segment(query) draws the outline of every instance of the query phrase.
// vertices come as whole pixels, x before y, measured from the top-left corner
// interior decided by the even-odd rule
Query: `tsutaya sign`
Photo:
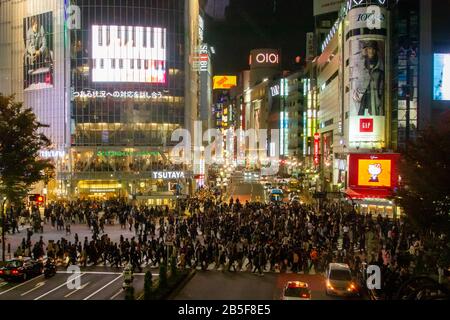
[[[152,172],[152,175],[154,179],[181,179],[185,178],[185,173],[181,171],[165,171],[161,172]]]

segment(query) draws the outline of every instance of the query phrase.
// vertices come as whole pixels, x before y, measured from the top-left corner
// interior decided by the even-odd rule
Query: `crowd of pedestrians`
[[[204,270],[239,271],[251,272],[263,276],[265,272],[322,273],[330,262],[348,263],[355,276],[360,276],[365,264],[376,264],[380,266],[387,281],[394,282],[425,269],[434,269],[438,262],[424,259],[425,245],[420,237],[410,232],[403,220],[357,213],[353,209],[334,203],[324,203],[318,211],[316,206],[295,204],[287,205],[252,203],[241,203],[239,199],[221,203],[201,190],[202,197],[193,197],[182,203],[176,210],[160,207],[141,206],[121,201],[80,201],[69,203],[53,203],[45,208],[42,221],[36,208],[31,210],[30,219],[39,221],[33,231],[42,232],[41,224],[48,224],[58,230],[65,230],[65,236],[57,241],[44,241],[45,234],[41,235],[40,240],[32,243],[31,238],[32,230],[27,230],[27,235],[15,252],[16,256],[29,255],[36,259],[46,255],[61,261],[64,265],[75,264],[86,266],[92,264],[107,264],[113,267],[122,267],[130,262],[138,270],[145,265],[156,267],[163,262],[168,263],[169,257],[175,256],[178,268],[200,268]],[[122,229],[132,233],[132,237],[112,241],[108,234],[107,225],[119,224]],[[92,232],[91,237],[80,238],[71,232],[71,224],[85,224]],[[23,215],[23,210],[11,208],[9,215],[11,221],[17,220],[17,216]],[[437,246],[446,245],[446,240],[438,237]],[[10,233],[17,232],[16,224],[11,223]]]

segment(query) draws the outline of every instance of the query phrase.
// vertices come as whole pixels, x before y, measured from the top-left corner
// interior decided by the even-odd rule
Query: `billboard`
[[[23,58],[24,82],[24,90],[44,89],[53,87],[54,71],[54,65],[53,14],[52,12],[49,12],[27,17],[23,19],[23,39],[25,47],[25,52]]]
[[[450,101],[450,53],[445,54],[434,54],[434,100],[441,101]]]
[[[386,193],[390,193],[396,189],[398,185],[398,163],[400,155],[398,154],[349,154],[349,186],[351,189],[356,191],[370,193],[370,191],[385,191]]]
[[[314,16],[316,16],[332,12],[338,12],[343,4],[347,1],[345,0],[315,0],[313,1],[314,5]]]
[[[237,77],[235,76],[214,76],[213,79],[213,88],[214,90],[219,89],[230,89],[236,86],[237,84]]]
[[[347,40],[349,56],[350,99],[349,108],[349,141],[351,147],[371,147],[382,148],[385,144],[385,131],[386,101],[385,97],[386,59],[386,36],[383,30],[377,30],[366,35],[360,35],[359,33]],[[366,8],[358,8],[352,10],[350,15],[350,30],[362,28],[369,20]],[[380,8],[382,20],[385,28],[385,10]]]
[[[92,25],[92,82],[119,82],[142,83],[151,83],[162,84],[166,83],[166,29],[153,27],[131,26],[103,25]]]

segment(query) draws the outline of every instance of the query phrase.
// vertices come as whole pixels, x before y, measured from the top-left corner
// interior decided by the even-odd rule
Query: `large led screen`
[[[434,54],[434,100],[446,101],[450,101],[450,54]]]
[[[129,26],[101,25],[92,25],[92,82],[122,82],[145,83],[154,83],[161,84],[166,83],[166,28],[161,28]]]
[[[398,168],[399,154],[349,154],[349,188],[356,190],[373,190],[377,189],[390,190],[394,190],[398,185]]]
[[[23,57],[24,83],[24,90],[30,90],[52,88],[53,84],[54,59],[53,42],[53,16],[52,12],[45,13],[24,18],[23,23],[23,38],[25,46],[25,52]]]

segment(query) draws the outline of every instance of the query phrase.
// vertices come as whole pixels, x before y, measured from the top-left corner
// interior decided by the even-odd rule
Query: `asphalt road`
[[[308,283],[311,290],[311,294],[312,300],[342,300],[343,298],[328,296],[325,293],[325,280],[324,276],[320,274],[314,275],[306,275],[290,273],[265,273],[263,277],[247,272],[239,272],[235,273],[231,272],[209,271],[197,271],[196,275],[189,282],[179,293],[174,300],[279,300],[281,296],[283,288],[287,281],[302,281]]]
[[[233,183],[229,186],[229,190],[227,193],[228,197],[233,197],[234,200],[239,199],[241,203],[245,203],[247,201],[252,202],[266,202],[266,197],[264,187],[260,183],[256,182],[247,182],[237,182]]]
[[[88,267],[81,270],[80,274],[74,275],[58,267],[58,272],[53,278],[45,279],[43,275],[33,278],[25,282],[7,282],[0,280],[0,300],[124,300],[126,294],[122,289],[123,278],[122,277],[122,268],[98,267]],[[136,273],[133,284],[136,295],[144,290],[144,273]],[[79,275],[80,285],[78,288],[69,288],[73,281],[71,280]],[[155,279],[158,277],[157,269],[153,269],[152,273]]]

